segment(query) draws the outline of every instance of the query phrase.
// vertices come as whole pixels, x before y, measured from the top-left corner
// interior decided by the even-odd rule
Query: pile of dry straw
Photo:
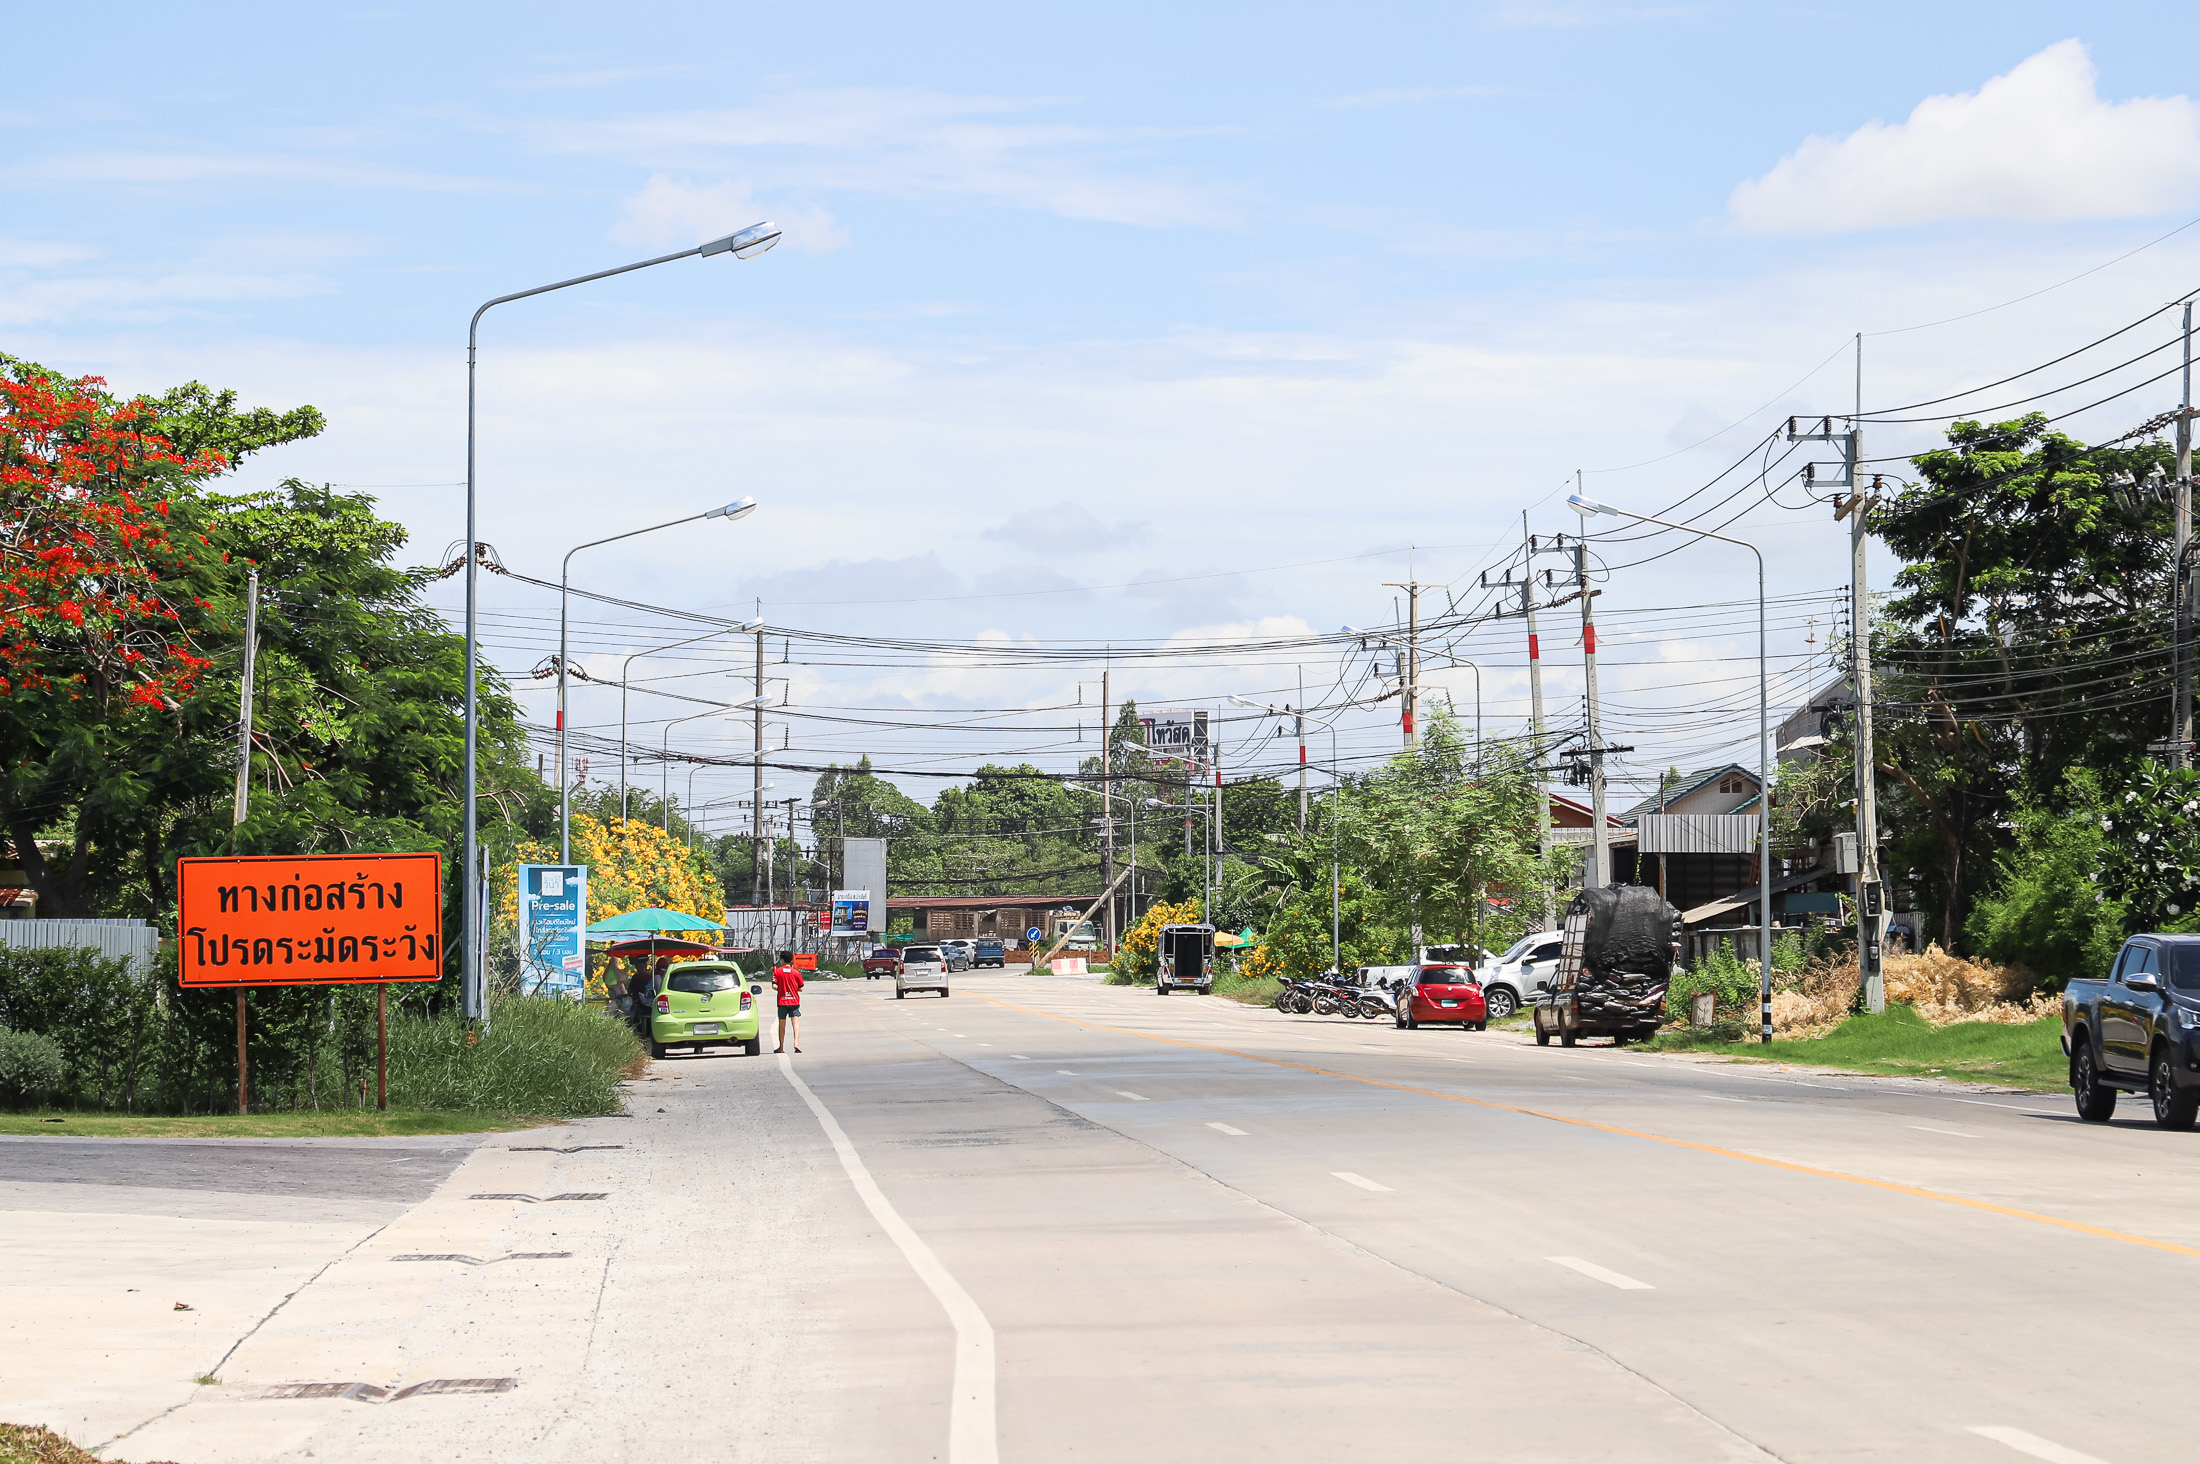
[[[2026,1024],[2058,1013],[2059,997],[2038,990],[2034,976],[2022,966],[2005,966],[1947,955],[1936,942],[1919,955],[1887,955],[1884,965],[1885,992],[1888,1003],[1910,1005],[1933,1027],[1966,1022]],[[1776,977],[1771,1009],[1776,1037],[1802,1039],[1823,1036],[1853,1011],[1861,974],[1853,951],[1841,960],[1816,963],[1794,977]]]

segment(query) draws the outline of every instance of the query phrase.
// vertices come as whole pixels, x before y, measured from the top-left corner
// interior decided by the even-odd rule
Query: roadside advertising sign
[[[1140,718],[1146,732],[1146,745],[1149,753],[1156,762],[1166,765],[1181,765],[1196,769],[1205,766],[1208,758],[1208,712],[1201,710],[1187,713],[1165,714]]]
[[[178,860],[178,983],[185,988],[435,981],[441,978],[443,961],[441,859],[438,853],[183,858]]]
[[[818,967],[818,956],[813,953],[794,953],[791,958],[793,969],[800,971],[815,971]]]
[[[860,938],[870,934],[870,915],[871,893],[868,889],[853,890],[836,890],[832,892],[831,917],[831,934],[838,938]]]
[[[584,990],[586,958],[584,929],[587,923],[587,866],[523,864],[519,868],[519,945],[522,988],[531,994],[549,994],[578,999]]]

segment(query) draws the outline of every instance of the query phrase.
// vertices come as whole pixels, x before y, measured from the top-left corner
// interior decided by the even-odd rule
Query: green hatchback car
[[[761,995],[765,988],[728,962],[692,961],[672,964],[658,981],[650,1023],[649,1048],[652,1058],[663,1058],[672,1047],[686,1046],[698,1053],[711,1046],[739,1046],[745,1055],[754,1056],[761,1052]]]

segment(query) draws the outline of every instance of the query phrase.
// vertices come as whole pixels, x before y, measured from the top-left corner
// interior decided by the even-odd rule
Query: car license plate
[[[1454,1008],[1460,1005],[1456,999],[1440,999],[1439,1004],[1441,1007]]]
[[[699,1035],[711,1035],[718,1034],[721,1030],[721,1023],[696,1023],[692,1030]]]

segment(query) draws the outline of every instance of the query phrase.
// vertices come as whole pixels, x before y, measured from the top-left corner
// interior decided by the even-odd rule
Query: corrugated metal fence
[[[160,934],[152,924],[139,920],[113,919],[88,919],[78,920],[34,919],[30,920],[0,920],[0,945],[20,949],[89,948],[103,957],[125,959],[139,976],[150,979],[155,973]]]

